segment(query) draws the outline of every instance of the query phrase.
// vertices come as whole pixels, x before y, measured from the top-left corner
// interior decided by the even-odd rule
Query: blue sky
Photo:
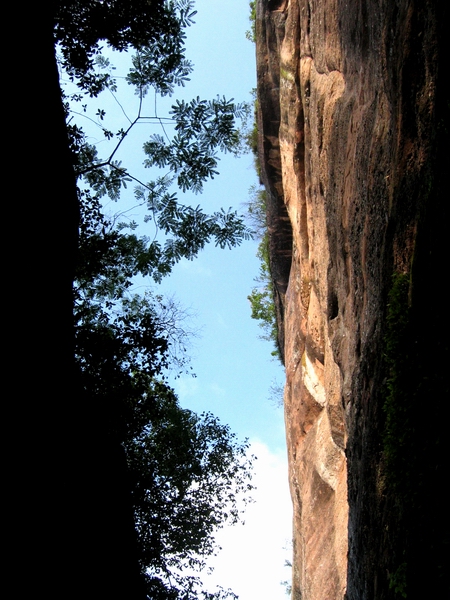
[[[215,570],[210,582],[232,588],[242,600],[285,600],[287,596],[280,582],[290,578],[290,571],[283,562],[291,559],[291,504],[288,486],[283,410],[270,400],[270,388],[273,383],[284,384],[284,369],[271,356],[271,343],[259,339],[262,330],[252,318],[248,297],[259,271],[259,262],[256,256],[258,242],[254,240],[230,251],[207,247],[195,261],[180,263],[163,286],[175,292],[182,302],[197,312],[197,323],[202,329],[202,337],[196,341],[192,364],[197,379],[183,378],[175,384],[181,403],[195,411],[210,410],[242,438],[247,436],[258,459],[256,466],[256,503],[246,510],[245,525],[224,529],[218,537],[223,549],[214,562]],[[255,46],[245,38],[245,31],[250,28],[248,0],[231,0],[227,2],[198,0],[196,22],[188,31],[187,54],[196,67],[184,92],[184,97],[212,98],[218,94],[240,101],[252,102],[251,90],[256,87]],[[249,187],[257,182],[252,156],[248,154],[240,158],[224,157],[219,166],[220,175],[206,185],[202,196],[194,199],[210,210],[231,206],[238,209],[247,200]]]
[[[214,561],[215,573],[207,580],[234,590],[242,600],[285,600],[286,594],[279,581],[291,578],[283,563],[290,558],[291,508],[288,485],[283,411],[270,400],[270,387],[276,382],[281,386],[285,375],[280,364],[271,357],[272,345],[259,339],[261,330],[252,318],[248,298],[259,270],[259,262],[256,256],[258,241],[251,241],[234,250],[222,250],[209,246],[193,261],[180,262],[158,290],[176,297],[178,301],[195,315],[191,320],[192,327],[200,331],[200,337],[193,339],[190,351],[195,379],[187,375],[173,382],[182,405],[197,412],[210,411],[230,426],[240,439],[249,438],[258,460],[256,464],[256,501],[247,512],[246,525],[224,529],[218,538],[223,550]],[[250,26],[248,0],[197,0],[195,23],[187,32],[187,56],[194,64],[191,81],[167,102],[157,101],[160,117],[175,98],[191,99],[199,95],[203,100],[221,96],[252,102],[251,91],[256,85],[254,46],[244,35]],[[251,154],[238,158],[227,156],[220,161],[217,178],[207,183],[201,196],[179,197],[182,202],[202,205],[207,212],[230,207],[239,209],[247,199],[249,187],[257,182]],[[142,143],[156,130],[154,126],[140,125],[126,141],[120,157],[133,173],[147,181],[152,178],[141,166],[143,160]],[[112,99],[102,98],[96,103],[107,111],[106,126],[113,129],[126,126],[122,113]],[[118,91],[123,107],[131,116],[135,113],[136,99],[130,89]],[[117,67],[116,76],[125,73],[126,56],[121,55],[112,61]],[[129,195],[123,194],[123,202],[134,202],[131,189]],[[104,143],[99,132],[99,154]],[[153,109],[153,99],[148,97],[149,111]],[[132,217],[138,211],[133,209],[127,214]],[[97,138],[93,128],[91,143]],[[133,204],[120,204],[128,210]],[[111,211],[116,212],[118,207],[112,204]]]

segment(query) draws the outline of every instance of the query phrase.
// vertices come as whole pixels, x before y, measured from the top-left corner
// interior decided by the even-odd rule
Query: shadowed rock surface
[[[444,376],[448,361],[448,338],[443,332],[445,304],[433,290],[448,270],[448,249],[445,242],[448,205],[444,174],[448,168],[448,101],[444,94],[443,42],[447,10],[444,2],[363,0],[258,0],[256,19],[259,146],[262,179],[267,189],[271,263],[286,373],[285,406],[291,492],[294,505],[293,599],[310,600],[378,600],[393,598],[431,598],[447,589],[443,555],[448,543],[448,519],[443,485],[448,474],[444,406],[450,392]]]

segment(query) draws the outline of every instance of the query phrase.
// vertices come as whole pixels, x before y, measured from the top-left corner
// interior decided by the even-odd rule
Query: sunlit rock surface
[[[396,538],[389,539],[389,498],[382,482],[383,380],[386,374],[382,353],[387,301],[393,273],[411,275],[420,229],[435,227],[424,216],[425,205],[431,202],[426,191],[435,163],[433,140],[436,130],[436,82],[438,78],[437,9],[431,2],[364,0],[258,0],[256,25],[257,51],[259,149],[262,180],[269,194],[268,218],[272,269],[286,373],[285,408],[291,491],[294,507],[293,599],[301,600],[374,599],[391,598],[389,584],[394,561]]]

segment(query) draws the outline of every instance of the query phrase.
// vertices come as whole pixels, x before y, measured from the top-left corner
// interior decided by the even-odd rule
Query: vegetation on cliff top
[[[247,204],[250,222],[253,225],[260,240],[257,252],[257,256],[260,261],[260,267],[259,274],[254,280],[257,285],[252,290],[248,298],[250,302],[252,311],[250,316],[259,321],[259,325],[263,331],[261,338],[274,344],[275,347],[271,354],[281,360],[281,356],[278,345],[278,329],[274,299],[274,291],[272,278],[270,270],[269,241],[266,219],[266,191],[262,188],[253,187],[250,191],[250,198]]]
[[[248,298],[251,305],[251,317],[258,320],[263,332],[261,338],[274,344],[273,356],[278,358],[283,363],[279,345],[278,325],[274,297],[274,287],[270,266],[269,237],[267,223],[267,193],[260,180],[259,185],[253,185],[249,191],[249,199],[245,205],[248,213],[248,219],[253,230],[260,241],[257,252],[257,256],[260,261],[260,270],[258,275],[254,280],[257,285],[253,288]],[[247,130],[244,141],[248,149],[252,152],[254,159],[254,164],[257,176],[260,177],[260,167],[258,151],[258,135],[257,112],[258,103],[256,89],[252,91],[254,100],[253,121],[251,127]],[[249,18],[251,28],[246,32],[246,36],[249,41],[256,43],[256,0],[252,0],[249,4],[250,13]]]
[[[251,26],[250,30],[246,31],[246,37],[249,41],[256,42],[256,0],[251,0],[249,3],[250,12],[249,19]]]

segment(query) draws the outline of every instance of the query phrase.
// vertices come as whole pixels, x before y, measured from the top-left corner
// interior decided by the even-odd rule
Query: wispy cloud
[[[212,383],[209,387],[212,393],[216,395],[216,396],[223,397],[226,395],[226,390],[218,385],[217,383]]]
[[[219,325],[223,328],[226,329],[229,327],[224,317],[220,313],[216,313],[216,320]]]
[[[198,382],[195,378],[187,376],[181,376],[176,382],[176,390],[178,398],[183,401],[196,395],[198,391],[199,386]]]
[[[182,271],[189,272],[190,275],[196,275],[204,277],[208,277],[208,278],[212,276],[212,271],[210,268],[204,267],[200,264],[199,264],[198,259],[195,261],[184,260],[180,263],[179,267]]]

